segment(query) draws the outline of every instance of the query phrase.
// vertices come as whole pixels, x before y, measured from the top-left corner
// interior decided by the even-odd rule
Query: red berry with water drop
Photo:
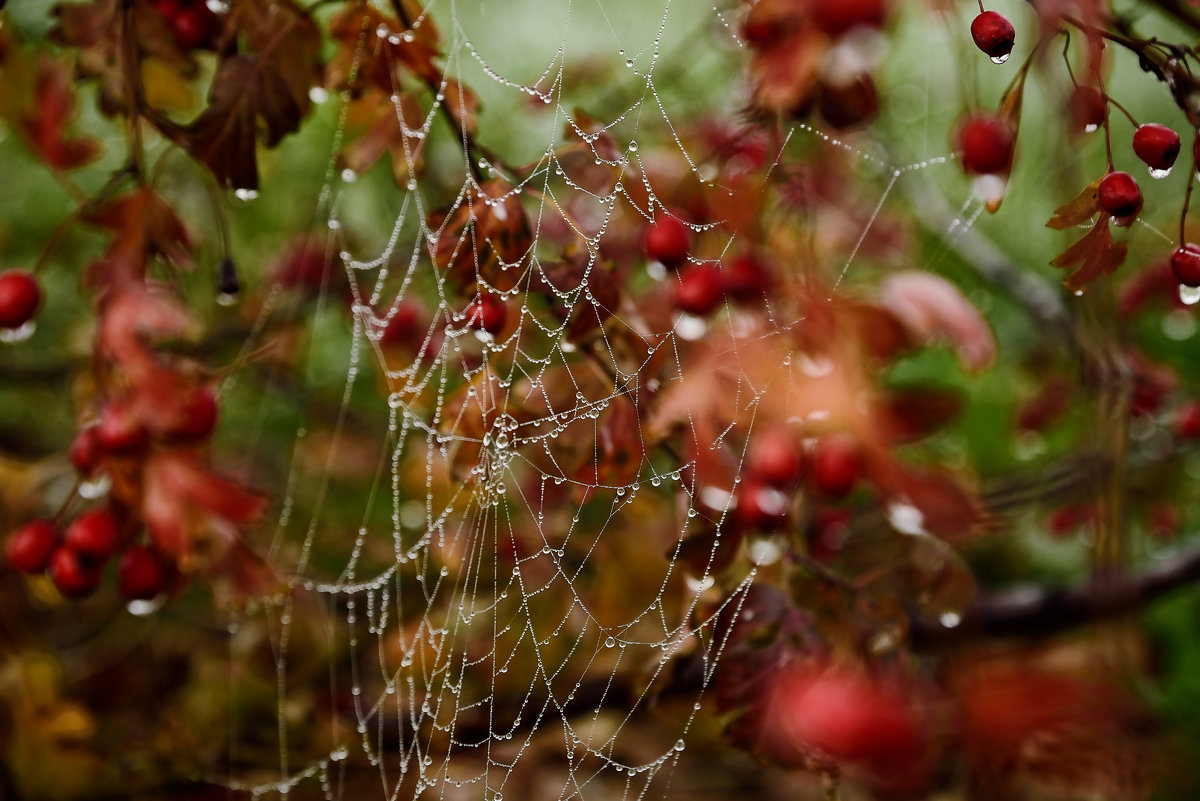
[[[775,487],[753,478],[744,482],[740,491],[737,507],[737,519],[746,528],[766,531],[773,531],[784,527],[788,519],[790,500],[788,494]]]
[[[106,510],[99,509],[86,512],[75,518],[67,527],[64,534],[64,545],[86,560],[94,564],[104,563],[115,552],[118,536],[117,522],[111,513]]]
[[[720,270],[715,265],[692,265],[680,273],[675,295],[677,307],[686,313],[698,316],[704,316],[716,310],[721,304],[724,298],[724,281]]]
[[[1114,217],[1117,224],[1126,224],[1141,211],[1143,200],[1141,191],[1136,181],[1130,174],[1122,171],[1115,171],[1107,174],[1098,185],[1098,201],[1101,209]]]
[[[1015,29],[1008,19],[1003,15],[994,11],[985,11],[976,16],[970,27],[972,38],[979,49],[994,60],[1007,59],[1013,48],[1015,39]]]
[[[662,212],[654,222],[647,227],[643,242],[645,252],[648,258],[658,262],[669,269],[677,269],[686,261],[690,248],[690,232],[687,226],[677,218]]]
[[[58,544],[59,536],[57,529],[51,521],[38,519],[30,521],[13,531],[8,540],[6,547],[6,554],[9,565],[20,572],[32,575],[43,572],[46,568],[54,551]]]
[[[145,426],[128,405],[118,402],[105,407],[96,429],[96,440],[104,451],[114,454],[129,454],[141,450],[148,443],[149,433]]]
[[[1069,102],[1073,125],[1077,132],[1086,132],[1098,129],[1105,122],[1107,109],[1107,102],[1101,91],[1096,87],[1088,85],[1078,85],[1074,88]]]
[[[995,116],[976,113],[968,116],[958,126],[955,138],[955,148],[965,172],[969,174],[997,174],[1006,173],[1011,169],[1015,140],[1012,130],[1006,122]]]
[[[77,434],[70,448],[68,457],[71,463],[81,476],[89,476],[97,469],[103,457],[103,449],[98,438],[98,427],[95,423],[84,427]]]
[[[0,273],[0,328],[15,329],[20,328],[33,319],[41,303],[41,291],[35,276],[28,271],[13,269]]]
[[[1155,123],[1140,125],[1135,131],[1132,142],[1134,152],[1151,170],[1162,171],[1169,170],[1175,162],[1181,150],[1181,142],[1178,133],[1168,126]]]
[[[1171,269],[1176,279],[1180,284],[1190,287],[1200,287],[1200,246],[1192,243],[1188,243],[1173,251],[1170,260]]]
[[[117,571],[117,588],[122,597],[129,601],[153,599],[164,590],[167,580],[167,570],[163,562],[154,550],[146,546],[134,546],[126,550],[119,561]]]

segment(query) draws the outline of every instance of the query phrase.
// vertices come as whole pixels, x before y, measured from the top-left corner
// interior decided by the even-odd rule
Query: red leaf
[[[994,359],[996,347],[994,337],[986,320],[957,287],[939,276],[922,271],[905,271],[888,276],[880,292],[880,302],[902,322],[916,341],[930,342],[943,337],[954,346],[964,367],[970,370],[981,370]]]
[[[1082,292],[1088,284],[1102,276],[1114,272],[1126,259],[1128,248],[1126,243],[1114,243],[1110,232],[1108,215],[1101,215],[1091,230],[1050,262],[1053,267],[1069,268],[1073,265],[1078,265],[1067,277],[1063,283],[1067,289],[1076,292]]]
[[[140,283],[144,277],[149,259],[159,256],[179,267],[191,267],[190,244],[188,233],[172,208],[150,188],[141,188],[112,199],[84,216],[84,220],[113,232],[115,236],[102,259],[89,268],[88,283],[111,288],[127,281]]]
[[[75,113],[75,98],[66,66],[43,54],[39,57],[35,88],[35,105],[33,110],[20,116],[18,128],[27,144],[47,165],[56,170],[72,170],[93,160],[100,155],[100,144],[93,138],[68,136],[67,128]]]
[[[1100,210],[1098,197],[1099,193],[1098,187],[1105,176],[1101,176],[1084,188],[1080,194],[1073,200],[1059,207],[1046,225],[1052,228],[1060,230],[1079,226],[1092,219]]]

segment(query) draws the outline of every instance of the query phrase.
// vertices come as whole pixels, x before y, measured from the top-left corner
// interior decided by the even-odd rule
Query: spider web
[[[343,107],[320,209],[336,269],[344,270],[352,300],[353,334],[340,356],[345,382],[329,456],[314,489],[296,455],[270,552],[272,564],[289,576],[289,594],[231,624],[231,649],[241,629],[261,625],[270,635],[274,676],[236,677],[233,685],[273,680],[278,764],[233,770],[221,783],[254,794],[347,798],[661,798],[688,788],[679,776],[694,735],[710,741],[718,724],[704,702],[727,640],[717,621],[739,613],[753,582],[784,555],[777,539],[752,538],[734,572],[715,579],[728,550],[718,532],[700,569],[682,556],[698,526],[718,526],[734,511],[731,491],[697,490],[688,479],[691,457],[651,443],[651,401],[661,390],[688,378],[687,345],[723,329],[735,344],[750,316],[767,322],[754,336],[769,337],[804,321],[781,319],[769,296],[752,310],[726,308],[706,320],[674,313],[665,327],[643,318],[632,302],[609,308],[600,284],[614,280],[601,252],[609,241],[676,210],[651,178],[655,155],[668,151],[701,187],[712,188],[717,170],[691,151],[676,124],[700,113],[733,118],[746,97],[735,77],[744,58],[733,8],[675,1],[663,6],[583,0],[564,4],[440,2],[430,3],[413,27],[435,21],[444,34],[445,74],[482,95],[481,140],[508,126],[501,159],[483,158],[446,129],[438,111],[456,85],[444,82],[420,121],[395,104],[410,163],[425,154],[432,167],[393,190],[400,209],[388,228],[371,234],[359,177],[336,161],[348,125]],[[849,144],[804,123],[784,130],[774,166],[792,140],[857,161],[878,194],[830,275],[834,290],[848,277],[877,216],[901,185],[952,160],[943,151],[913,163],[895,163],[867,138]],[[357,397],[366,394],[387,423],[359,529],[330,528],[324,512],[337,489],[329,467]],[[502,217],[518,207],[528,216],[532,244],[486,278],[479,268],[487,243],[451,227],[456,212],[483,210]],[[311,651],[327,659],[328,697],[338,711],[315,722],[295,712]],[[251,742],[268,738],[264,717],[234,713],[232,764],[246,766]],[[465,307],[475,293],[500,301],[508,322],[496,335],[477,330]],[[445,242],[474,267],[477,290],[465,294],[434,258]],[[658,291],[677,276],[652,263],[629,276],[629,294]],[[624,73],[598,87],[573,75],[576,64],[615,59]],[[407,350],[388,343],[386,329],[416,306],[424,313]],[[948,240],[971,230],[984,205],[969,197],[942,230]],[[577,280],[562,282],[554,274],[564,236],[576,240]],[[578,177],[581,164],[616,171],[616,181],[604,189]],[[763,388],[741,384],[731,404],[751,414]],[[744,439],[723,431],[710,446],[744,458]],[[361,41],[409,37],[412,31],[364,27]],[[574,109],[620,108],[589,129]],[[572,332],[589,315],[598,317],[591,338]],[[445,194],[446,170],[463,176],[457,193]],[[313,347],[312,371],[324,370],[328,349]],[[694,96],[694,85],[719,76],[726,82]],[[714,263],[737,246],[730,240],[722,251],[692,261]],[[298,455],[311,435],[303,428],[295,438]]]

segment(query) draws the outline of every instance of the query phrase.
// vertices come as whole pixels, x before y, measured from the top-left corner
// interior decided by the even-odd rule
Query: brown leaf
[[[386,152],[390,157],[393,175],[397,183],[402,185],[420,169],[424,161],[424,150],[418,137],[405,135],[405,125],[411,132],[420,127],[422,112],[414,95],[410,93],[399,94],[399,101],[395,102],[381,92],[373,90],[351,104],[348,113],[348,126],[356,123],[369,126],[365,133],[351,140],[343,150],[340,159],[341,166],[360,174],[364,173]]]
[[[91,137],[73,137],[68,134],[67,129],[75,113],[75,97],[66,65],[42,53],[38,60],[33,111],[21,115],[18,121],[18,128],[24,140],[45,164],[56,170],[71,170],[92,161],[100,155],[100,143]]]
[[[1061,230],[1078,226],[1092,219],[1100,210],[1098,199],[1098,187],[1104,175],[1087,185],[1076,198],[1058,208],[1046,225],[1051,228]]]
[[[480,101],[475,93],[456,79],[450,78],[445,81],[444,101],[451,115],[466,134],[473,136],[477,131],[476,113],[480,107]]]
[[[499,263],[515,264],[524,258],[532,243],[527,217],[518,195],[500,178],[482,184],[470,203],[461,201],[440,224],[430,224],[437,229],[432,256],[434,263],[440,268],[447,271],[452,279],[462,286],[480,278],[504,290],[512,287],[497,285],[501,275]],[[505,275],[517,272],[509,270]]]
[[[178,266],[186,268],[192,265],[190,254],[191,247],[188,233],[172,208],[151,188],[141,188],[112,199],[83,216],[84,220],[111,231],[116,234],[102,258],[89,267],[87,282],[93,285],[112,287],[127,281],[141,281],[150,258],[161,257]]]
[[[1110,215],[1105,214],[1100,216],[1091,230],[1050,262],[1053,267],[1069,268],[1073,265],[1079,264],[1067,277],[1063,283],[1067,289],[1076,292],[1082,292],[1089,283],[1104,275],[1113,273],[1126,259],[1128,248],[1126,243],[1114,243],[1109,226]]]

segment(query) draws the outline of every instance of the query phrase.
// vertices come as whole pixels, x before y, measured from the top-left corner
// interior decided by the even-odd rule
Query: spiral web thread
[[[649,221],[666,212],[645,174],[637,136],[645,130],[677,151],[701,183],[712,178],[671,125],[677,115],[656,77],[664,64],[688,64],[694,49],[715,49],[733,70],[742,58],[733,5],[720,8],[673,0],[662,7],[580,0],[549,11],[542,5],[434,1],[415,23],[434,18],[443,32],[446,74],[482,91],[486,105],[506,101],[517,119],[539,104],[553,117],[551,138],[534,167],[518,175],[497,164],[479,163],[481,177],[504,177],[528,214],[534,243],[519,261],[502,266],[514,288],[494,291],[518,323],[496,338],[473,329],[463,311],[465,301],[430,258],[439,238],[421,177],[399,188],[401,209],[382,250],[369,259],[351,252],[342,235],[356,176],[331,163],[319,207],[354,298],[354,335],[346,357],[346,383],[336,436],[357,387],[376,367],[386,375],[387,439],[362,528],[355,533],[326,531],[320,519],[330,480],[316,487],[308,523],[292,519],[298,497],[311,491],[293,475],[284,497],[270,554],[291,577],[289,596],[262,608],[275,657],[279,753],[278,772],[223,777],[225,786],[254,794],[349,798],[346,765],[364,761],[377,771],[376,798],[467,798],[500,801],[512,786],[542,798],[666,798],[726,642],[714,631],[717,615],[738,612],[759,568],[780,558],[781,546],[766,539],[752,542],[744,576],[715,599],[712,566],[722,541],[717,536],[707,569],[697,573],[680,559],[685,537],[701,517],[719,524],[730,512],[731,498],[696,498],[683,480],[687,459],[647,446],[628,482],[606,481],[603,422],[619,403],[634,411],[630,424],[641,428],[641,393],[687,377],[679,346],[716,326],[738,326],[733,308],[706,321],[677,315],[672,329],[654,331],[619,307],[590,347],[570,341],[567,326],[530,307],[530,285],[543,268],[540,232],[549,219],[590,204],[590,220],[569,219],[586,244],[588,260],[581,285],[554,293],[569,311],[592,299],[590,282],[607,280],[596,258],[602,240],[621,225],[640,229],[640,221],[616,220],[621,183],[606,197],[573,182],[555,155],[575,103],[564,88],[570,48],[611,44],[639,97],[614,119],[599,121],[621,151],[615,162],[593,147],[595,163],[621,167],[621,182],[641,181],[651,206],[635,209]],[[332,694],[349,692],[355,729],[332,732],[329,753],[296,765],[291,745],[306,737],[288,711],[296,654],[295,627],[304,615],[325,615]],[[833,275],[840,286],[879,211],[906,176],[950,162],[948,155],[899,167],[802,123],[785,132],[848,151],[877,175],[881,194],[857,242]],[[533,79],[510,73],[505,54],[514,47],[488,25],[518,22],[523,14],[560,41]],[[381,343],[381,333],[407,300],[420,297],[433,321],[417,338],[431,355],[398,357]],[[684,700],[648,727],[661,696],[678,696],[677,664],[684,655],[702,668]],[[417,129],[397,111],[407,142],[432,148],[446,85]],[[954,237],[972,226],[983,205],[969,198],[944,235]],[[317,549],[343,552],[341,575],[327,576],[311,563]],[[591,446],[593,473],[566,464],[572,443]],[[764,387],[744,386],[733,402],[750,416]],[[468,168],[454,208],[479,197],[479,183]],[[674,514],[676,528],[665,540],[643,522],[665,514]],[[768,298],[764,311],[775,333],[804,321],[776,320]],[[626,353],[611,332],[643,343],[640,353]],[[380,504],[388,508],[390,531],[371,521]],[[363,30],[363,47],[371,36],[406,36],[406,31]],[[745,101],[733,86],[720,100],[727,106]],[[645,383],[638,375],[652,363],[661,378]],[[670,282],[674,276],[651,264],[651,278]],[[344,110],[333,150],[339,151],[345,129]],[[585,142],[596,143],[596,132],[575,129]],[[251,735],[235,720],[235,741]],[[451,468],[466,449],[475,459]],[[729,449],[725,431],[711,447]],[[458,246],[478,250],[468,234]],[[463,160],[477,159],[461,142]],[[297,453],[309,433],[298,432]]]

